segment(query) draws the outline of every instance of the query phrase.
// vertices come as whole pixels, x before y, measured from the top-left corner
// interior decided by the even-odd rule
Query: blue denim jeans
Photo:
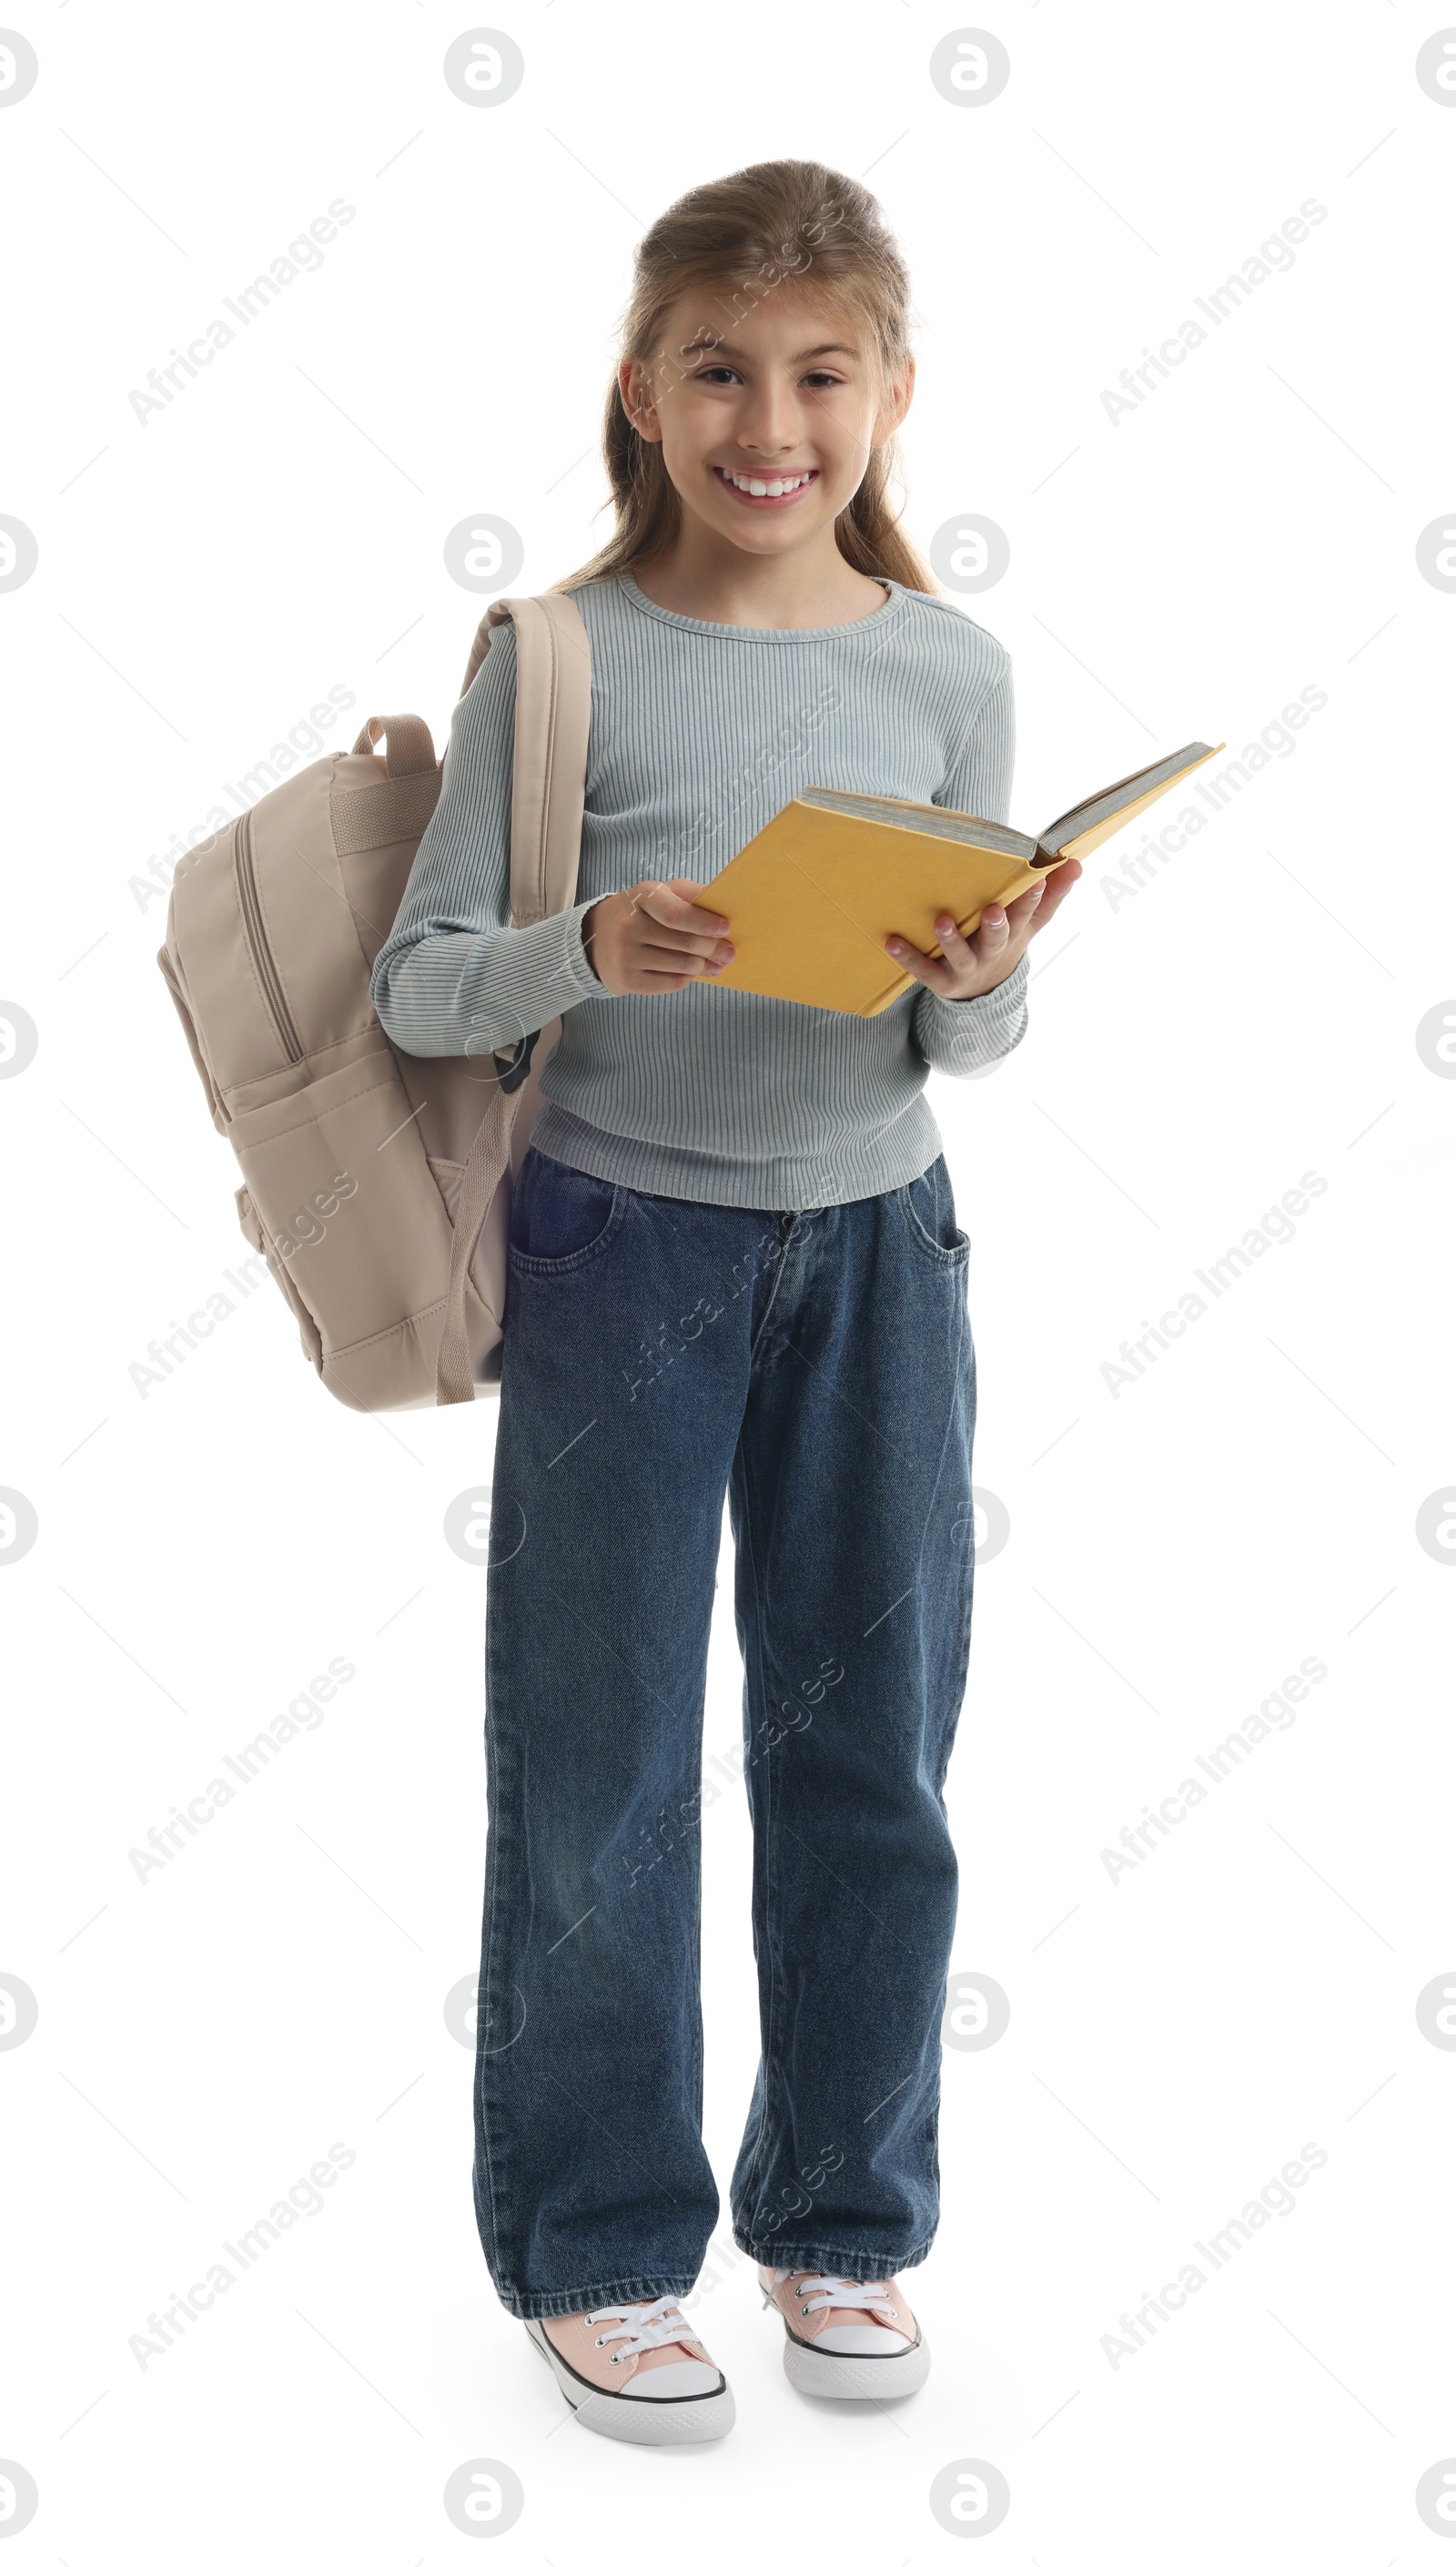
[[[735,2239],[754,2259],[882,2280],[923,2259],[937,2224],[940,2024],[956,1906],[956,1867],[941,1794],[966,1677],[972,1608],[975,1367],[967,1304],[969,1242],[958,1229],[943,1157],[912,1183],[868,1199],[789,1214],[652,1196],[576,1170],[530,1149],[515,1189],[488,1573],[486,1656],[487,1854],[476,2083],[475,2207],[490,2277],[514,2315],[554,2316],[692,2288],[720,2205],[701,2136],[700,1832],[722,1787],[702,1779],[705,1669],[725,1493],[735,1542],[735,1620],[745,1669],[743,1772],[754,1828],[753,1910],[762,2053],[730,2191]]]

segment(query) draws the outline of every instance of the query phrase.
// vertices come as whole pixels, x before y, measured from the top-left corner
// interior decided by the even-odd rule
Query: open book
[[[1223,746],[1195,742],[1104,789],[1062,815],[1035,839],[1003,825],[931,804],[809,788],[787,804],[697,895],[694,905],[726,915],[736,959],[704,986],[735,989],[865,1016],[879,1013],[915,983],[885,949],[885,937],[899,934],[932,959],[940,956],[933,920],[949,910],[962,934],[974,933],[985,905],[1013,900],[1046,871],[1092,851]]]

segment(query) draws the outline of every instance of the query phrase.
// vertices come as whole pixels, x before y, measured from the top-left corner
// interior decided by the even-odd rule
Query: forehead
[[[862,319],[846,299],[797,280],[771,285],[758,284],[751,278],[688,289],[671,306],[662,323],[661,344],[673,356],[703,347],[725,356],[735,354],[760,362],[792,362],[834,350],[843,365],[867,356],[869,335]]]

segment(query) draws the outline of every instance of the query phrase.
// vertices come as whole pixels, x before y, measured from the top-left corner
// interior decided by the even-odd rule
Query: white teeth
[[[730,473],[725,474],[732,484],[750,495],[778,497],[798,488],[809,481],[812,475],[805,472],[794,476],[770,480],[766,480]]]

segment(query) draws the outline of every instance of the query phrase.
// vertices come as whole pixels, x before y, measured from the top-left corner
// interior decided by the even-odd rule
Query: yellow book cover
[[[1064,814],[1035,839],[1008,827],[931,804],[809,788],[790,801],[697,895],[694,905],[727,916],[735,961],[703,986],[735,989],[867,1017],[879,1013],[916,982],[884,949],[887,936],[900,934],[929,958],[939,958],[934,917],[949,910],[963,935],[974,933],[985,905],[1013,900],[1047,870],[1087,854],[1222,748],[1199,741],[1121,780]]]

